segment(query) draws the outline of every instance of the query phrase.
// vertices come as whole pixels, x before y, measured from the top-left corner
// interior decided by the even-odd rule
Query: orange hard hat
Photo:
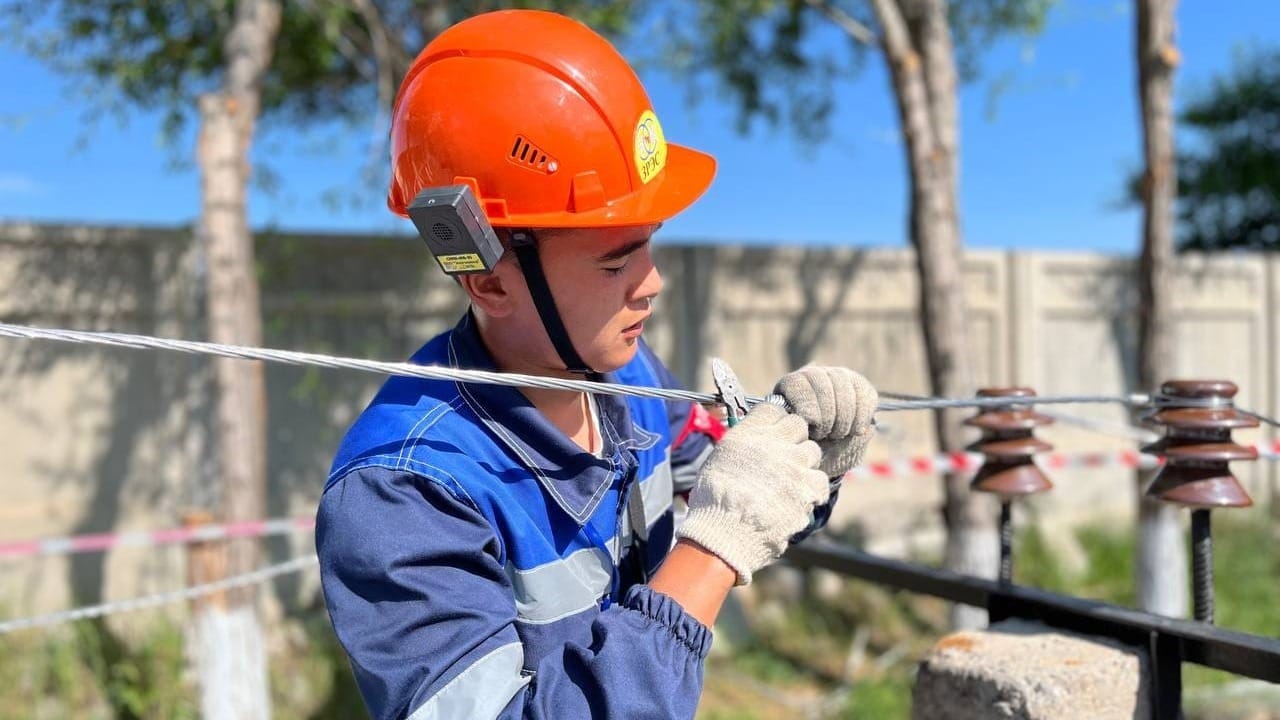
[[[650,224],[664,221],[690,205],[708,188],[716,168],[712,156],[667,142],[644,88],[627,62],[609,42],[581,22],[552,12],[511,9],[474,16],[445,30],[420,53],[404,77],[393,107],[390,143],[392,170],[387,206],[398,215],[407,216],[407,206],[424,187],[470,184],[491,224],[500,227],[595,227]]]

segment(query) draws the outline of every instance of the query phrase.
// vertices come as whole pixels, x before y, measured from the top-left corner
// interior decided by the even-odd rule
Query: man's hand
[[[839,478],[861,462],[867,445],[874,433],[873,415],[878,403],[878,393],[865,377],[847,368],[810,366],[786,375],[775,386],[774,392],[782,396],[795,413],[808,423],[809,438],[817,442],[823,451],[819,469],[831,478]]]
[[[806,419],[769,404],[760,404],[724,436],[704,465],[690,494],[688,515],[677,534],[716,555],[737,573],[737,584],[748,584],[754,571],[778,558],[787,547],[789,539],[808,525],[813,508],[829,496],[828,475],[816,468],[822,454],[819,446],[809,439]]]

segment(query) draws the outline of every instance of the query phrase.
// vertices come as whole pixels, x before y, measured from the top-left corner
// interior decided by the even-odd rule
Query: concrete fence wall
[[[0,339],[0,474],[8,488],[0,510],[0,540],[171,526],[186,508],[216,504],[218,483],[211,455],[211,381],[207,361],[194,357]],[[909,250],[682,246],[668,240],[657,252],[668,283],[648,340],[692,387],[711,389],[706,358],[721,355],[735,367],[749,390],[763,393],[781,373],[808,362],[844,364],[863,371],[883,390],[928,394],[913,255]],[[1041,394],[1080,393],[1113,394],[1135,390],[1134,264],[1130,259],[1081,254],[970,251],[965,262],[971,353],[981,385],[1029,384]],[[454,321],[464,308],[461,292],[437,271],[418,241],[402,238],[263,234],[259,242],[267,346],[398,360]],[[202,256],[186,229],[73,227],[0,224],[0,321],[203,339]],[[1277,415],[1280,406],[1280,258],[1256,255],[1192,256],[1178,260],[1177,366],[1180,374],[1228,378],[1241,385],[1240,404]],[[367,402],[380,379],[355,373],[268,367],[270,414],[270,513],[303,514],[313,510],[341,430]],[[127,550],[71,558],[0,561],[0,606],[19,610],[172,588],[184,565],[180,548]],[[879,550],[902,553],[935,547],[940,535],[938,482],[920,477],[865,481],[845,491],[835,524],[855,528]],[[1135,496],[1131,474],[1120,470],[1054,472],[1057,488],[1020,516],[1054,524],[1129,517]],[[924,413],[888,413],[872,459],[933,452],[930,418]],[[1133,448],[1131,442],[1060,425],[1041,434],[1064,451]],[[1270,502],[1277,475],[1273,465],[1237,467],[1259,504]],[[1118,406],[1078,406],[1068,412],[1119,425],[1128,421]],[[310,546],[309,537],[271,541],[271,555],[280,559]],[[1273,438],[1273,432],[1238,433],[1243,442]]]

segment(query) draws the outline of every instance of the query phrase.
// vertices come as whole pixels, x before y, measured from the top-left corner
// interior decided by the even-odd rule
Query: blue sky
[[[983,75],[961,93],[961,210],[966,244],[974,247],[1080,249],[1132,254],[1138,248],[1139,218],[1135,209],[1121,207],[1124,179],[1139,164],[1139,132],[1131,3],[1114,0],[1059,0],[1042,36],[1000,40],[983,57]],[[713,153],[721,161],[717,180],[703,200],[667,225],[660,237],[711,242],[900,246],[905,244],[906,178],[890,89],[881,61],[873,55],[858,78],[841,85],[831,141],[807,150],[784,132],[761,126],[745,137],[733,130],[734,108],[713,94],[689,108],[685,84],[660,70],[643,73],[668,139]],[[168,224],[189,223],[197,214],[199,185],[188,137],[172,149],[161,146],[159,117],[135,112],[124,124],[106,118],[87,132],[66,81],[25,57],[0,48],[0,220]],[[275,127],[255,147],[255,159],[266,162],[280,180],[274,192],[254,190],[250,208],[252,224],[298,230],[408,232],[408,224],[384,211],[380,189],[360,182],[371,135],[381,130],[371,125],[350,130],[324,128],[301,134]],[[1176,79],[1183,99],[1232,66],[1241,51],[1280,43],[1280,3],[1273,0],[1181,0],[1178,13],[1178,43],[1184,60]],[[339,209],[321,198],[336,191],[354,201]],[[992,107],[992,86],[1006,87]]]

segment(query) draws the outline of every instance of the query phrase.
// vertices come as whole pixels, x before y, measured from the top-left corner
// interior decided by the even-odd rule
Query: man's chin
[[[637,339],[625,340],[625,344],[604,355],[591,364],[592,368],[601,373],[613,372],[623,367],[632,361],[638,351],[639,344]]]

